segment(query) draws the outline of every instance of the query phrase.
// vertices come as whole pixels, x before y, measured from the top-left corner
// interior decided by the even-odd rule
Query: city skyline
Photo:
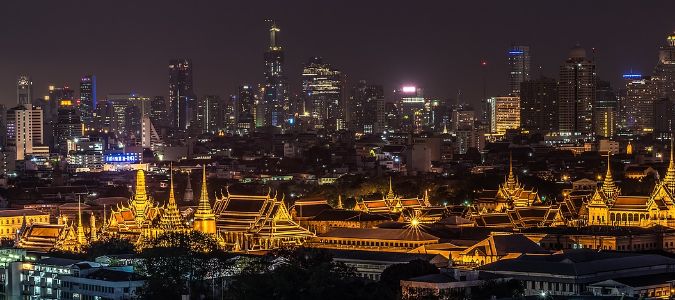
[[[17,4],[6,11],[18,11],[0,22],[16,23],[23,19],[32,21],[13,32],[0,32],[8,42],[0,61],[5,71],[0,75],[0,102],[11,107],[16,101],[16,77],[25,74],[32,76],[34,98],[46,95],[49,83],[76,88],[82,75],[96,74],[99,99],[114,93],[133,91],[148,97],[166,96],[166,63],[176,57],[190,58],[194,65],[195,95],[200,96],[214,94],[224,96],[235,94],[239,85],[264,83],[261,60],[267,44],[267,18],[274,18],[281,29],[281,40],[286,58],[285,73],[292,94],[299,93],[303,63],[313,56],[321,56],[348,76],[348,86],[352,87],[361,79],[384,86],[386,102],[396,101],[392,91],[403,84],[414,84],[423,87],[428,97],[445,99],[454,97],[460,89],[464,100],[476,105],[482,96],[483,82],[479,61],[488,60],[487,96],[505,95],[508,89],[508,68],[506,52],[513,43],[528,45],[531,50],[531,78],[537,78],[539,74],[557,78],[557,69],[577,41],[590,52],[595,47],[598,78],[611,81],[614,87],[621,87],[621,74],[631,71],[650,75],[657,61],[658,48],[664,44],[664,36],[675,30],[675,24],[665,15],[672,3],[658,1],[646,4],[638,11],[632,11],[629,1],[603,2],[586,5],[582,2],[559,4],[519,3],[529,9],[521,11],[500,3],[425,5],[407,7],[395,4],[366,4],[357,12],[334,6],[315,11],[300,4],[269,4],[254,12],[253,5],[226,9],[218,4],[185,6],[186,21],[177,25],[172,22],[171,5],[140,4],[132,10],[124,2],[112,8],[104,4],[43,4],[31,8],[29,17]],[[78,47],[43,47],[55,44],[54,39],[64,35],[78,41]],[[43,25],[61,12],[75,16]],[[367,16],[380,11],[382,22],[372,22]],[[295,11],[306,12],[307,18],[294,18]],[[185,36],[185,43],[175,43],[175,36]],[[597,22],[597,26],[583,27],[586,21]],[[107,10],[106,16],[97,16],[96,11]],[[631,27],[619,26],[630,19]],[[321,28],[310,25],[321,21]],[[513,26],[493,26],[497,23]],[[491,22],[480,22],[492,18]]]

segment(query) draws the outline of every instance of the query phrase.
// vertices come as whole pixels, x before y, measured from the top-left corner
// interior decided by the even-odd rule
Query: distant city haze
[[[423,87],[427,98],[454,99],[461,89],[461,101],[476,104],[483,95],[483,71],[479,62],[487,60],[486,80],[488,97],[508,93],[507,50],[513,43],[530,46],[532,79],[542,74],[555,78],[571,47],[578,43],[590,53],[594,47],[598,78],[612,82],[615,88],[622,87],[621,74],[629,71],[650,75],[657,61],[657,51],[665,42],[664,37],[675,30],[675,1],[653,1],[451,1],[322,1],[321,6],[314,1],[103,1],[3,1],[0,16],[0,103],[10,106],[17,104],[16,81],[19,74],[31,74],[34,98],[46,95],[49,84],[67,85],[78,91],[80,77],[88,73],[97,75],[99,99],[111,93],[135,92],[147,96],[168,96],[168,61],[177,57],[191,57],[194,69],[194,93],[199,96],[210,94],[225,96],[236,93],[238,85],[262,83],[264,79],[263,55],[269,43],[267,19],[274,19],[281,30],[279,38],[285,53],[285,68],[291,94],[299,93],[303,65],[310,57],[319,56],[346,75],[350,87],[362,79],[384,86],[386,101],[393,102],[392,90],[405,84]]]

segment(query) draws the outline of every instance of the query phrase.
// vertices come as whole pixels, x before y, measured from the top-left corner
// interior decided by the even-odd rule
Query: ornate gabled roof
[[[174,189],[173,176],[172,167],[170,173],[170,186],[169,197],[168,201],[160,218],[159,227],[165,230],[178,230],[186,228],[181,220],[181,216],[176,203]]]
[[[207,186],[206,177],[206,168],[204,164],[203,169],[202,184],[199,202],[197,209],[195,213],[195,220],[212,220],[216,218],[209,202]]]
[[[29,225],[19,238],[17,245],[17,247],[31,251],[44,252],[48,252],[55,249],[68,250],[72,251],[77,249],[77,238],[72,227],[65,224],[50,224],[34,223]]]
[[[313,234],[293,221],[282,199],[280,200],[269,194],[264,196],[250,195],[233,195],[228,192],[227,196],[217,199],[214,209],[216,217],[216,224],[218,229],[222,230],[226,233],[236,233],[238,232],[255,234],[260,237],[275,238],[295,238],[302,239],[314,236]]]

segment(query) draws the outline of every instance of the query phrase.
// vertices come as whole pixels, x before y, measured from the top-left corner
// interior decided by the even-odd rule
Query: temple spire
[[[194,215],[194,221],[193,225],[194,229],[206,233],[215,233],[216,230],[215,225],[215,216],[211,207],[208,196],[207,183],[206,179],[207,177],[206,168],[206,164],[204,164],[203,169],[202,180],[202,184],[199,202],[198,206]]]
[[[174,191],[173,177],[172,164],[170,170],[170,186],[169,197],[168,202],[161,217],[160,222],[160,227],[167,230],[174,230],[181,229],[184,227],[181,221],[180,213],[177,207]]]
[[[98,239],[97,232],[95,217],[94,213],[92,212],[90,216],[90,239],[91,241],[95,241]]]
[[[607,170],[604,181],[602,186],[602,190],[604,194],[608,197],[612,197],[616,191],[616,186],[614,182],[612,177],[610,160],[611,156],[611,152],[608,152],[607,159]]]
[[[136,187],[134,195],[131,202],[131,206],[134,213],[134,218],[138,224],[142,224],[145,220],[145,211],[149,205],[148,200],[148,196],[146,190],[146,186],[145,175],[143,170],[138,170],[136,177]]]
[[[389,190],[387,195],[387,199],[391,199],[395,198],[395,195],[393,191],[392,181],[392,177],[390,175],[389,182]]]
[[[509,156],[509,173],[506,182],[506,187],[510,189],[512,189],[516,187],[517,181],[515,176],[513,172],[512,153],[510,151]]]
[[[673,148],[674,148],[674,138],[672,134],[671,134],[670,157],[670,162],[663,181],[664,186],[672,193],[675,193],[675,164]]]
[[[86,239],[83,226],[82,224],[81,205],[81,197],[78,197],[78,218],[77,237],[77,241],[80,246],[84,245],[86,243]]]
[[[340,193],[338,196],[337,209],[343,209],[342,198]]]

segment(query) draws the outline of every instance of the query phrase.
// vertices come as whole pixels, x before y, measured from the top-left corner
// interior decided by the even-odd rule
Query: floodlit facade
[[[520,128],[521,119],[520,114],[521,114],[520,107],[520,97],[505,96],[500,97],[493,97],[487,100],[490,110],[490,117],[491,133],[500,135],[504,135],[507,130]]]

